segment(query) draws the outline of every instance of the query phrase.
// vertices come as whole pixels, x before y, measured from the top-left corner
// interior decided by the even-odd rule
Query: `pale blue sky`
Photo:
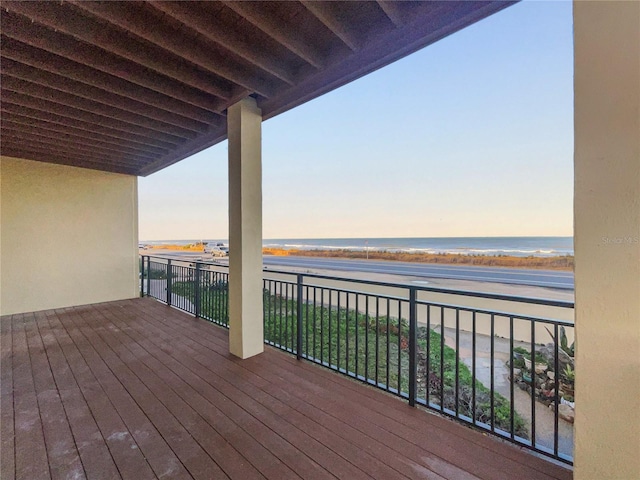
[[[524,2],[513,6],[385,68],[263,123],[263,230],[265,238],[495,236],[572,235],[573,155],[573,67],[571,2]],[[139,181],[140,240],[228,238],[227,145],[226,141]]]

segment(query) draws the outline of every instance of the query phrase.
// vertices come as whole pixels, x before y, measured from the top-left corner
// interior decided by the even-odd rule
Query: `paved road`
[[[311,268],[341,271],[351,271],[379,273],[428,278],[439,278],[535,286],[570,290],[574,290],[574,281],[573,272],[544,270],[519,269],[496,267],[486,267],[422,264],[403,262],[396,262],[365,260],[317,258],[308,257],[280,256],[263,256],[264,265],[276,267],[283,266],[302,268]],[[166,252],[159,256],[181,257],[186,259],[203,257],[203,253],[193,252]],[[159,255],[147,250],[141,250],[141,254]],[[218,263],[226,263],[228,258],[217,258]],[[210,255],[205,255],[208,260]]]
[[[404,262],[393,262],[365,260],[313,258],[307,257],[291,257],[265,256],[263,260],[265,265],[274,266],[280,265],[284,266],[349,271],[371,272],[430,278],[442,278],[536,286],[574,290],[574,280],[572,272],[558,271],[466,266],[420,264]]]

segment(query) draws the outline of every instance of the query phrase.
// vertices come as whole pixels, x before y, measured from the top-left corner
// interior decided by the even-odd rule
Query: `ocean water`
[[[439,237],[435,238],[334,238],[312,239],[264,239],[263,247],[288,249],[359,250],[383,250],[391,252],[422,253],[444,253],[470,255],[504,255],[525,257],[529,256],[546,257],[570,255],[574,254],[572,237]],[[164,241],[142,242],[150,244],[188,244],[201,240],[184,240],[170,241]],[[228,240],[204,239],[204,242],[228,244]]]

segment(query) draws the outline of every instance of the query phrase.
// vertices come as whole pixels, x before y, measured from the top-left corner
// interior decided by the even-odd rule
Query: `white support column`
[[[640,423],[637,418],[640,407],[640,3],[636,1],[574,1],[574,18],[575,172],[575,220],[576,350],[575,479],[640,479]]]
[[[247,358],[263,352],[263,294],[262,271],[262,189],[261,160],[261,129],[262,115],[253,98],[246,98],[229,107],[227,117],[228,129],[229,189],[229,245],[230,249],[229,314],[229,343],[230,353],[240,358]]]

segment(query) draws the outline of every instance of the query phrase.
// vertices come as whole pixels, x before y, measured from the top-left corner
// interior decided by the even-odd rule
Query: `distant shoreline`
[[[377,250],[363,251],[359,250],[337,249],[326,250],[318,249],[289,249],[271,248],[265,247],[263,251],[263,255],[335,258],[361,259],[408,262],[453,265],[466,265],[517,268],[523,268],[553,270],[572,271],[574,267],[574,257],[570,255],[547,257],[526,256],[528,257],[500,255],[461,254],[439,253],[415,253],[393,252]],[[204,245],[198,243],[187,245],[150,245],[149,249],[160,249],[182,251],[204,252]]]
[[[574,256],[573,237],[534,237],[452,237],[434,238],[426,237],[372,238],[309,238],[305,239],[287,238],[274,239],[264,238],[262,244],[263,248],[279,250],[309,250],[328,251],[341,250],[367,252],[378,251],[392,253],[423,254],[480,255],[491,257],[511,256],[516,257],[547,257]],[[228,247],[229,239],[187,239],[183,240],[163,240],[144,242],[149,245],[176,246],[204,243],[210,246],[221,244]]]

